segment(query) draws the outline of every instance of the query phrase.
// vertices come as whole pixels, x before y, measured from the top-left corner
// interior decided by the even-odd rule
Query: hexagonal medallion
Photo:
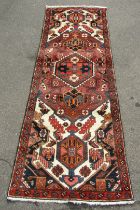
[[[74,169],[75,168],[87,160],[87,152],[86,154],[87,143],[82,141],[77,137],[73,135],[72,135],[67,138],[66,138],[62,141],[57,143],[58,147],[57,152],[57,159],[64,165],[68,168],[70,169]]]
[[[62,59],[56,63],[55,70],[55,75],[72,86],[75,87],[77,86],[88,79],[93,76],[94,71],[94,67],[93,62],[92,62],[84,57],[76,53],[75,53],[71,55]]]

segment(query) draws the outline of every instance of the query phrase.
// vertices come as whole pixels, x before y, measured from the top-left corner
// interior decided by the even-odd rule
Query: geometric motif
[[[75,168],[79,165],[84,161],[87,159],[85,155],[86,153],[87,148],[86,147],[86,143],[81,141],[81,140],[73,135],[71,135],[65,139],[61,142],[58,143],[58,146],[57,151],[58,151],[57,155],[57,159],[68,168],[70,169],[74,169]]]
[[[93,76],[93,63],[89,60],[83,57],[76,53],[75,53],[71,55],[67,57],[66,57],[60,61],[57,62],[55,66],[55,75],[57,76],[64,81],[65,81],[72,86],[75,87],[82,83],[84,81],[88,79]]]
[[[118,100],[116,92],[109,38],[107,26],[106,13],[106,8],[68,7],[70,8],[61,7],[63,8],[50,8],[46,9],[45,20],[41,43],[33,78],[31,90],[20,139],[16,161],[8,194],[9,199],[25,198],[29,200],[35,198],[45,200],[70,200],[74,202],[82,201],[87,202],[129,201],[133,198],[124,151],[124,147]]]

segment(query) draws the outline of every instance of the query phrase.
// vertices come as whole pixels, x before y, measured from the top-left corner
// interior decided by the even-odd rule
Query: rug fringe
[[[109,201],[111,202],[103,201],[98,202],[94,201],[93,202],[91,201],[78,201],[74,200],[76,201],[72,200],[58,200],[38,199],[25,198],[11,197],[7,197],[8,200],[13,201],[23,201],[34,202],[49,203],[63,203],[61,204],[66,203],[81,204],[87,204],[92,206],[96,205],[95,206],[99,205],[103,206],[114,205],[122,205],[129,204],[129,205],[134,203],[135,202],[134,200],[126,201],[111,201],[113,202]]]
[[[90,7],[97,8],[108,8],[104,6],[100,6],[88,5],[58,5],[56,6],[46,5],[46,8],[60,8],[65,7],[63,8],[72,7],[81,7],[92,8]]]

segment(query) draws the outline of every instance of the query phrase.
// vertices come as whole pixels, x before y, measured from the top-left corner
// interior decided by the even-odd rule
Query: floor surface
[[[136,210],[140,209],[140,123],[140,57],[140,43],[139,39],[140,35],[140,0],[86,0],[72,1],[53,0],[49,1],[41,0],[0,0],[0,86],[0,169],[0,210],[21,210],[19,209],[28,210],[38,209],[41,210],[77,210],[78,207],[82,210],[93,209],[99,209],[130,210],[128,209]],[[114,60],[118,91],[120,101],[122,120],[124,129],[127,158],[132,184],[134,194],[136,202],[132,205],[109,207],[90,207],[86,205],[82,205],[78,206],[73,204],[59,204],[49,203],[44,204],[20,202],[10,202],[6,200],[7,189],[9,185],[12,169],[15,158],[19,135],[23,119],[25,109],[29,93],[31,80],[38,50],[44,14],[45,4],[52,5],[79,5],[79,4],[107,6],[108,8],[108,16],[111,38],[111,42]]]

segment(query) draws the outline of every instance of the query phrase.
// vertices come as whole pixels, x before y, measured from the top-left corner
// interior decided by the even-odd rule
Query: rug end
[[[7,200],[12,201],[21,201],[34,202],[49,203],[66,203],[81,204],[87,204],[91,206],[106,206],[121,205],[129,205],[134,204],[135,201],[134,200],[122,201],[108,201],[110,202],[106,201],[105,202],[103,201],[85,201],[67,200],[63,201],[65,200],[58,200],[38,199],[25,198],[15,197],[7,196]]]
[[[67,8],[72,7],[79,7],[92,8],[90,7],[97,8],[108,8],[104,6],[100,6],[88,5],[56,5],[58,6],[54,5],[55,6],[50,5],[46,5],[46,9],[49,8],[65,8],[69,7]]]

